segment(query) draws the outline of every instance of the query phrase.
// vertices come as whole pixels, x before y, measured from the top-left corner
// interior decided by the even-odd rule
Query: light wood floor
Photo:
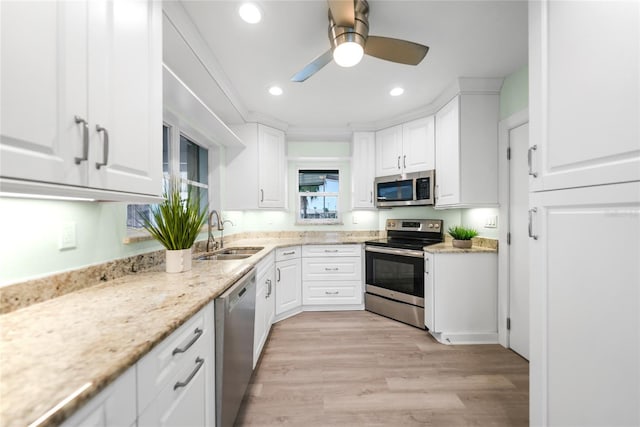
[[[275,324],[253,376],[236,422],[238,426],[252,425],[257,426],[283,425],[298,426],[404,426],[411,425],[434,426],[528,426],[528,363],[518,355],[497,345],[449,346],[439,344],[426,332],[371,313],[370,312],[306,312]]]

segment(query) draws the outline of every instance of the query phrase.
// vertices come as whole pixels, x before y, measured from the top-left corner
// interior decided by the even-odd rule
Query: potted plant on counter
[[[452,245],[457,248],[467,248],[467,249],[472,247],[472,243],[471,239],[477,236],[478,232],[473,229],[460,226],[456,226],[452,227],[449,227],[448,232],[451,236],[453,238]]]
[[[201,209],[199,199],[189,190],[186,199],[183,199],[178,185],[172,185],[171,192],[165,194],[165,200],[160,204],[151,207],[151,214],[142,216],[144,228],[166,248],[166,273],[177,273],[191,270],[192,247],[202,227],[206,221],[207,209]]]

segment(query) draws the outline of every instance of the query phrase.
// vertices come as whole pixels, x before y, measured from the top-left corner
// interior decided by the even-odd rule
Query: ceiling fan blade
[[[355,23],[355,13],[354,0],[328,0],[328,3],[331,15],[334,21],[337,26],[348,27],[353,28]]]
[[[418,65],[426,55],[429,49],[429,47],[416,43],[403,40],[385,37],[373,36],[369,35],[366,41],[364,50],[366,54],[382,59],[398,63],[410,65]]]
[[[333,57],[331,48],[328,51],[315,58],[313,61],[308,64],[300,71],[294,75],[291,79],[291,81],[296,82],[302,82],[306,80],[330,62],[332,61]]]

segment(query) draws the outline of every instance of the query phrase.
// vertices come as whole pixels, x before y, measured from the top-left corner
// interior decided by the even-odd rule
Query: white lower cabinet
[[[498,270],[497,253],[427,253],[425,255],[425,324],[431,334],[440,342],[447,344],[498,343],[497,300],[497,274]]]
[[[635,182],[544,192],[530,193],[531,218],[530,263],[531,350],[530,357],[531,399],[531,425],[566,426],[640,426],[640,361],[640,190],[640,182]]]
[[[352,309],[356,306],[361,305],[363,301],[361,245],[309,245],[302,248],[302,301],[304,306],[326,306],[336,310],[341,306],[349,306],[345,309]]]
[[[62,424],[63,427],[82,426],[107,427],[112,426],[135,426],[137,413],[136,406],[136,366],[130,368],[114,382],[101,392]]]
[[[300,246],[293,246],[295,247],[282,248],[276,249],[276,266],[275,289],[276,303],[275,312],[276,316],[299,309],[302,304],[302,295],[300,283],[301,273]]]
[[[138,426],[205,426],[214,425],[215,419],[214,377],[215,373],[214,352],[214,314],[213,303],[210,303],[173,333],[137,363],[138,413],[139,411]]]
[[[273,252],[258,263],[257,270],[255,315],[254,334],[254,343],[253,366],[255,368],[271,328],[275,315],[275,255]]]

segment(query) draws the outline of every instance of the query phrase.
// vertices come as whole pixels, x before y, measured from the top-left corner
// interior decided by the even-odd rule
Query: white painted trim
[[[444,333],[432,332],[428,332],[439,342],[446,345],[459,345],[482,344],[494,344],[498,343],[498,334],[494,333],[467,333],[463,332],[459,333],[450,333],[442,332]]]
[[[498,125],[499,140],[498,145],[498,192],[500,225],[499,230],[498,275],[498,337],[499,343],[509,349],[509,336],[506,326],[506,320],[509,315],[509,263],[510,249],[507,243],[507,235],[510,226],[509,219],[509,163],[506,157],[506,153],[509,146],[509,131],[529,122],[529,112],[527,108],[500,121]]]

